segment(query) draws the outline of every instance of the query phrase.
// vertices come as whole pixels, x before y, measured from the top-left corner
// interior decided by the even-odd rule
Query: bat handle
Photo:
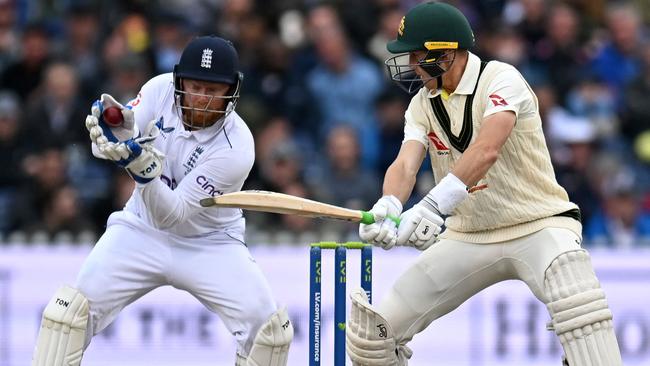
[[[362,215],[360,222],[364,224],[371,224],[375,223],[374,215],[372,213],[365,211],[361,211]],[[392,215],[388,215],[387,218],[395,222],[395,223],[398,227],[400,223],[400,218],[397,216]]]

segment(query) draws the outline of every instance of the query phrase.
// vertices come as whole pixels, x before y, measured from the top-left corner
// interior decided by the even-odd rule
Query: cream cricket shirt
[[[252,134],[243,120],[234,111],[227,116],[222,131],[215,126],[195,131],[186,131],[174,107],[174,88],[172,74],[168,73],[153,78],[144,85],[137,97],[128,104],[134,109],[136,123],[141,131],[150,120],[163,118],[163,128],[154,143],[156,148],[165,154],[164,169],[161,177],[147,184],[138,184],[125,208],[153,228],[162,229],[182,237],[201,238],[209,239],[210,243],[219,242],[243,241],[245,223],[241,210],[229,208],[204,208],[199,205],[199,199],[240,190],[252,167],[254,160],[254,142]],[[124,220],[133,219],[130,215],[125,215]]]
[[[439,182],[451,170],[466,148],[477,136],[484,118],[499,111],[513,111],[517,117],[516,125],[503,147],[497,160],[477,186],[488,186],[470,194],[446,220],[446,230],[441,237],[478,243],[488,243],[508,240],[524,236],[546,227],[562,227],[570,229],[581,237],[581,224],[575,219],[567,216],[576,213],[577,206],[569,201],[566,191],[557,183],[543,133],[536,97],[528,84],[513,66],[497,61],[490,61],[485,67],[477,84],[481,63],[478,57],[470,53],[466,69],[456,90],[449,96],[445,91],[434,93],[423,87],[413,98],[405,114],[405,140],[416,140],[428,148],[435,180]],[[440,122],[434,112],[434,108],[441,110],[441,103],[448,116],[449,125]],[[465,118],[465,102],[477,86],[467,118]],[[441,98],[436,102],[435,97],[440,94]]]

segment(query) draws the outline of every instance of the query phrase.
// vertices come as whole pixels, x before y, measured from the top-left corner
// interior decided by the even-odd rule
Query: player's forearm
[[[395,161],[388,169],[384,178],[383,191],[383,195],[392,195],[398,198],[404,204],[410,196],[416,181],[417,169],[410,168],[399,161]]]
[[[499,152],[494,146],[488,146],[478,143],[469,146],[457,162],[451,172],[453,174],[461,180],[466,186],[471,187],[475,186],[478,181],[482,179],[490,168],[497,160]]]
[[[506,142],[516,122],[516,114],[512,111],[502,111],[489,116],[483,121],[481,129],[477,138],[467,149],[456,163],[452,170],[452,174],[459,178],[467,187],[473,187],[485,176],[487,172],[496,161],[502,147]]]
[[[137,184],[136,188],[140,193],[150,216],[158,229],[166,229],[186,220],[190,214],[190,210],[186,203],[173,191],[158,178],[146,184]]]

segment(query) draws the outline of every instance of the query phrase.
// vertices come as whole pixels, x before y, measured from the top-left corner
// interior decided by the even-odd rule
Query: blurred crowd
[[[105,92],[125,103],[136,95],[141,85],[154,75],[171,71],[187,41],[199,34],[215,34],[232,40],[239,52],[245,77],[238,113],[246,120],[256,137],[257,161],[245,188],[277,191],[353,208],[367,209],[380,197],[383,174],[396,155],[403,136],[403,114],[411,98],[389,82],[383,63],[388,56],[384,44],[395,36],[401,17],[417,0],[155,0],[38,0],[0,0],[0,233],[3,238],[75,238],[81,234],[101,235],[108,213],[122,208],[133,187],[131,179],[111,164],[92,157],[84,122],[92,102]],[[582,210],[586,245],[621,247],[650,245],[650,1],[618,1],[596,0],[450,0],[467,15],[475,31],[477,44],[473,52],[487,60],[494,59],[511,63],[521,71],[537,95],[557,178]],[[270,234],[282,232],[326,241],[355,236],[356,225],[288,216],[249,214],[249,232]],[[413,200],[418,199],[433,186],[430,168],[425,161]]]

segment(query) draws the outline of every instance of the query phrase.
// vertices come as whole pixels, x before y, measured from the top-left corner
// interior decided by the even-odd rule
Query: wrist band
[[[467,186],[457,177],[451,173],[448,173],[427,195],[425,198],[430,200],[437,204],[437,208],[440,213],[446,215],[450,214],[469,194],[467,190]]]

